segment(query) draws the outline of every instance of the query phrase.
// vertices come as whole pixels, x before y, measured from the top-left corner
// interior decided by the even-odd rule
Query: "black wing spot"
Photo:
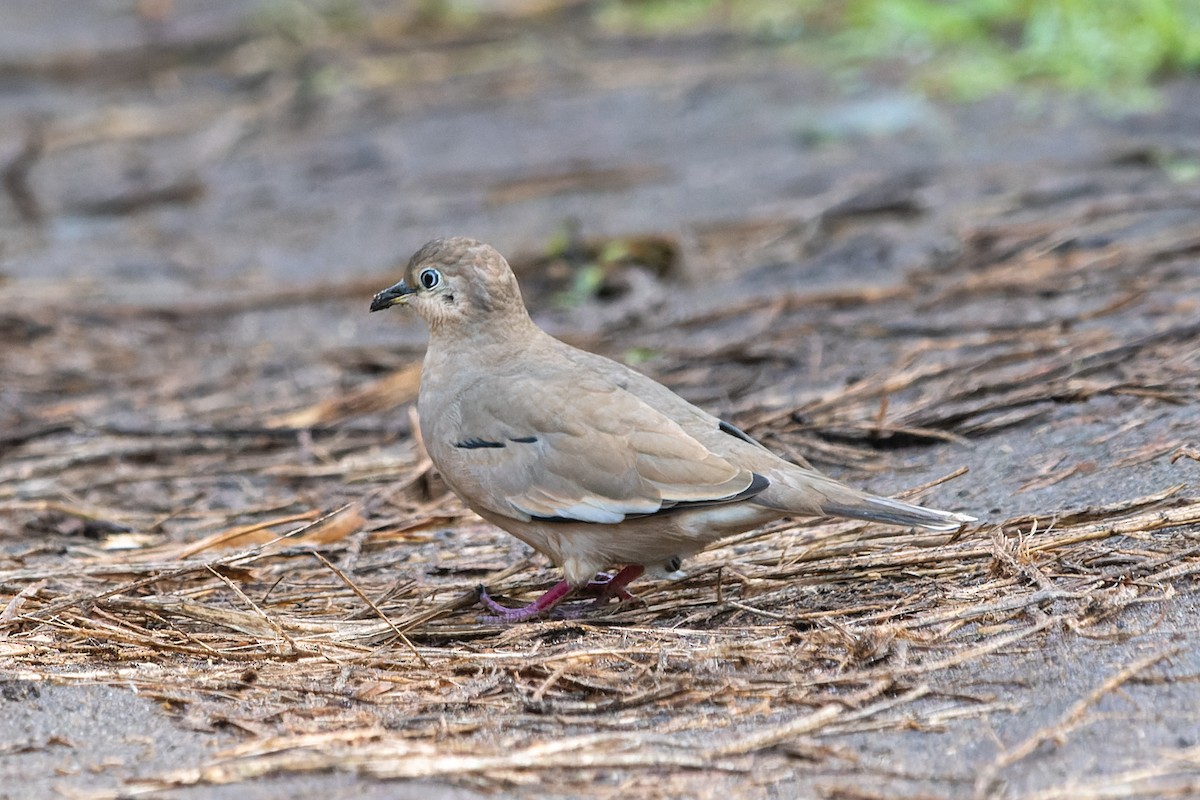
[[[750,486],[740,494],[731,499],[737,501],[747,499],[755,496],[763,491],[770,486],[770,480],[763,476],[757,473],[752,473],[752,480]]]
[[[539,439],[535,436],[524,436],[520,437],[509,437],[509,441],[518,443],[529,444],[536,443]]]
[[[723,421],[719,421],[719,429],[727,434],[731,435],[748,443],[758,445],[759,443],[743,431],[730,423]]]
[[[485,440],[478,438],[470,438],[456,443],[455,447],[462,449],[497,448],[503,448],[506,446],[504,443]]]

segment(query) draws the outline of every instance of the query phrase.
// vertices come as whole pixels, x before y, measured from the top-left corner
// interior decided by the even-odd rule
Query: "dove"
[[[451,490],[476,514],[548,557],[563,572],[563,580],[525,607],[505,607],[479,588],[479,601],[500,621],[517,622],[547,615],[567,597],[587,593],[594,607],[632,598],[626,586],[648,570],[653,574],[677,573],[683,560],[720,540],[786,516],[828,516],[953,532],[976,518],[963,514],[926,508],[860,491],[822,474],[806,462],[783,459],[733,425],[693,405],[663,385],[624,364],[566,344],[540,329],[528,314],[516,277],[504,257],[489,245],[467,238],[447,238],[428,242],[410,258],[401,281],[373,296],[371,312],[398,306],[410,307],[429,327],[417,405],[420,432],[429,456]]]

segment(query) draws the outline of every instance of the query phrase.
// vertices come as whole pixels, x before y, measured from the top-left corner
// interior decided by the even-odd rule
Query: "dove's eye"
[[[438,285],[441,279],[440,273],[434,269],[424,269],[419,275],[419,280],[422,286],[426,289],[431,289]]]

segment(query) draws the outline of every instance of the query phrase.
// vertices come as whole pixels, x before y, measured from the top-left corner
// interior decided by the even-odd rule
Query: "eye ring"
[[[421,271],[418,277],[421,286],[427,290],[435,287],[440,283],[441,275],[437,270],[429,268]]]

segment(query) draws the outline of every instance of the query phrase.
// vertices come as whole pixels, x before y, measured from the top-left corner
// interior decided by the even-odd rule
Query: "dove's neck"
[[[446,325],[431,328],[423,369],[418,398],[418,409],[422,433],[428,443],[438,439],[437,426],[450,425],[449,430],[454,431],[461,414],[459,403],[463,393],[478,389],[479,385],[513,375],[521,360],[529,357],[530,353],[544,347],[553,347],[554,340],[538,328],[526,315],[520,324],[484,327],[474,332],[449,330]]]
[[[456,325],[446,324],[431,326],[425,361],[425,374],[447,375],[493,371],[514,357],[523,356],[532,348],[544,345],[549,335],[543,332],[522,309],[522,314],[506,314],[488,325],[484,323]]]

